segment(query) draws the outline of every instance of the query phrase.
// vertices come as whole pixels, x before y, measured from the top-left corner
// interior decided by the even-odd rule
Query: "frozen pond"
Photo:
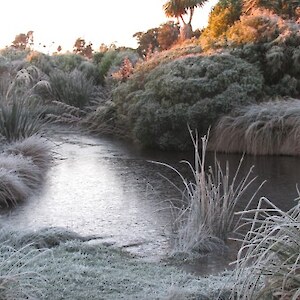
[[[165,209],[165,200],[179,196],[172,186],[157,173],[161,172],[175,183],[177,178],[174,173],[166,168],[147,162],[151,160],[165,162],[176,167],[181,166],[177,163],[182,159],[188,159],[193,155],[186,153],[170,153],[145,151],[121,141],[107,138],[97,138],[74,132],[56,132],[51,135],[51,140],[57,153],[55,163],[51,169],[44,187],[40,193],[15,209],[1,214],[1,220],[18,228],[31,228],[35,229],[47,226],[59,226],[68,228],[84,235],[92,234],[103,237],[106,242],[121,246],[148,259],[157,259],[168,251],[168,236],[170,217],[169,211]],[[300,157],[254,157],[250,156],[245,158],[243,167],[246,171],[251,165],[255,164],[254,175],[258,176],[253,189],[263,180],[267,181],[260,193],[276,203],[280,208],[287,209],[293,205],[293,199],[297,198],[296,185],[300,180]],[[218,159],[222,161],[228,160],[232,171],[238,164],[241,155],[218,155]],[[206,261],[204,268],[217,268],[223,265],[225,261]],[[214,155],[209,155],[210,160]]]

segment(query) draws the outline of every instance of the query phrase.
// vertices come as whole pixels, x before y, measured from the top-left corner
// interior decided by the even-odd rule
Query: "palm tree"
[[[171,17],[172,18],[174,17],[178,19],[178,23],[180,19],[182,23],[180,34],[181,39],[184,40],[192,37],[193,30],[191,24],[195,8],[200,7],[201,7],[209,0],[168,0],[163,6],[164,11],[167,17]],[[188,21],[185,21],[183,17],[184,15],[188,15]]]

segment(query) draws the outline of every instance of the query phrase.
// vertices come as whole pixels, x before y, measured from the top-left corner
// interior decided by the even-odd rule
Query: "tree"
[[[34,42],[33,35],[33,31],[28,31],[28,33],[27,34],[21,33],[15,36],[15,38],[13,42],[12,43],[12,47],[13,47],[20,50],[24,50],[33,46]]]
[[[91,41],[90,43],[86,45],[86,43],[84,39],[82,38],[77,38],[73,47],[73,52],[77,54],[79,54],[85,57],[90,58],[91,58],[93,53],[92,45]]]
[[[161,25],[158,30],[157,40],[159,45],[159,49],[161,50],[165,50],[170,48],[177,40],[179,35],[179,26],[172,21]]]
[[[177,18],[179,23],[181,20],[182,26],[180,32],[180,36],[182,40],[188,39],[192,37],[193,33],[192,26],[191,24],[195,8],[200,7],[201,7],[209,0],[168,0],[163,6],[164,11],[167,17],[176,18]],[[185,21],[183,17],[184,15],[188,15],[188,21]]]
[[[291,19],[297,16],[297,11],[300,7],[300,5],[299,0],[244,0],[244,11],[247,13],[253,9],[254,8],[261,7],[269,9],[275,13],[282,16],[286,16]]]
[[[226,32],[236,21],[240,19],[242,12],[243,0],[220,0],[217,5],[215,5],[209,16],[208,25],[205,30],[207,35],[208,34],[213,38],[217,38],[221,36],[226,33]]]
[[[138,32],[133,35],[137,40],[139,45],[137,49],[137,53],[138,52],[140,56],[145,57],[151,52],[151,53],[158,49],[159,45],[157,40],[158,32],[158,28],[153,28],[151,29],[150,29],[146,32]]]

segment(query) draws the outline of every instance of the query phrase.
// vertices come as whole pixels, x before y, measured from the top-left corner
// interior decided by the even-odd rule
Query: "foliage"
[[[86,42],[85,40],[81,38],[77,38],[75,42],[73,51],[75,54],[79,54],[87,58],[92,58],[93,54],[92,43],[86,44]]]
[[[92,79],[88,79],[85,74],[77,69],[72,70],[74,71],[69,72],[65,72],[60,70],[56,70],[50,73],[49,80],[51,86],[51,90],[50,92],[53,100],[61,102],[80,108],[82,108],[89,104],[94,100],[95,94],[95,87]]]
[[[54,64],[50,56],[40,52],[35,51],[31,51],[27,56],[26,59],[29,63],[35,66],[44,73],[48,75],[53,70],[54,66]]]
[[[40,289],[39,286],[45,279],[36,272],[33,268],[25,271],[28,265],[34,264],[39,258],[45,258],[50,256],[49,251],[34,249],[28,245],[27,245],[22,248],[16,249],[8,245],[0,243],[0,250],[1,255],[0,264],[0,299],[13,299],[17,300],[26,299],[32,300],[36,299],[43,298],[43,294]]]
[[[84,127],[88,129],[89,132],[96,134],[115,135],[124,138],[128,138],[128,134],[125,129],[123,124],[118,119],[116,111],[116,105],[111,101],[109,100],[104,103],[100,105],[88,114],[82,119],[81,123]]]
[[[158,28],[153,28],[148,30],[144,33],[145,32],[138,32],[133,35],[137,40],[138,41],[138,45],[137,52],[138,52],[140,56],[145,58],[148,54],[149,52],[153,53],[154,52],[159,48],[158,39]]]
[[[299,299],[300,293],[300,272],[299,274],[300,266],[299,262],[300,258],[300,205],[299,201],[292,209],[287,212],[281,210],[265,198],[261,198],[256,209],[248,210],[241,212],[247,224],[251,226],[243,241],[243,244],[239,252],[236,264],[235,278],[236,282],[234,292],[234,299]]]
[[[31,48],[29,47],[33,45],[33,31],[29,31],[27,34],[21,33],[17,35],[12,43],[12,47],[17,49],[24,50],[27,48]]]
[[[11,61],[22,60],[26,58],[26,57],[30,52],[30,50],[28,49],[22,50],[11,47],[7,47],[3,49],[0,49],[0,52],[2,56],[10,60]]]
[[[105,78],[107,75],[109,71],[112,66],[114,61],[118,54],[116,50],[107,50],[109,51],[105,52],[103,57],[97,67],[98,68],[99,76],[99,82],[103,84],[104,84],[105,80]]]
[[[170,48],[177,40],[179,35],[179,28],[178,24],[173,23],[175,22],[170,21],[161,25],[160,26],[158,29],[157,40],[159,47],[160,50],[166,50]]]
[[[78,70],[79,70],[84,74],[85,74],[87,78],[92,80],[95,82],[93,83],[97,83],[97,79],[99,75],[99,73],[96,64],[95,64],[90,61],[82,61],[80,65],[78,66]]]
[[[228,41],[236,45],[252,42],[261,43],[272,42],[272,44],[280,43],[287,43],[291,44],[292,40],[299,37],[299,25],[291,20],[285,20],[279,16],[268,11],[260,9],[255,9],[257,10],[253,10],[251,15],[245,15],[241,16],[240,20],[233,25],[229,30],[227,34]]]
[[[126,56],[120,68],[117,72],[112,73],[113,80],[114,79],[124,82],[125,81],[130,77],[133,72],[133,66],[129,58],[127,57]]]
[[[230,51],[232,54],[247,60],[249,62],[258,66],[264,76],[265,82],[265,93],[270,96],[279,95],[283,96],[298,97],[300,94],[299,49],[300,37],[299,31],[300,25],[293,22],[284,20],[276,15],[263,11],[254,11],[252,15],[241,17],[241,20],[235,23],[228,32],[228,40],[240,46]]]
[[[165,64],[161,64],[149,71],[144,69],[137,70],[126,82],[121,84],[114,90],[113,99],[117,106],[117,113],[124,124],[125,128],[130,128],[133,137],[146,146],[153,146],[163,148],[178,148],[182,149],[190,146],[189,137],[186,131],[186,126],[188,122],[192,128],[197,128],[201,134],[222,115],[232,110],[235,106],[253,102],[261,93],[263,80],[256,68],[242,60],[227,54],[203,57],[196,55],[179,58]]]
[[[211,147],[218,151],[247,153],[254,154],[264,154],[273,155],[277,154],[300,155],[300,146],[299,142],[300,138],[300,100],[292,99],[276,101],[271,101],[243,107],[238,109],[231,115],[222,117],[214,130],[214,145]]]
[[[84,58],[82,56],[74,54],[66,53],[68,54],[60,54],[52,56],[53,64],[54,62],[55,67],[61,70],[66,72],[70,72],[79,67],[79,66],[84,60]]]
[[[94,52],[92,59],[92,62],[96,65],[98,65],[101,61],[104,56],[105,52],[105,51],[103,52]]]
[[[52,103],[47,105],[47,109],[45,112],[45,118],[52,124],[74,125],[76,126],[81,124],[82,118],[86,115],[86,111],[77,107],[58,101],[53,101],[51,102]]]
[[[281,17],[265,9],[253,9],[250,15],[243,14],[235,21],[238,16],[238,8],[233,9],[231,17],[229,6],[224,8],[218,4],[215,8],[217,14],[214,16],[214,10],[211,14],[209,24],[200,38],[200,44],[204,50],[208,50],[223,47],[235,47],[243,45],[251,46],[252,43],[259,44],[267,48],[276,45],[283,45],[297,47],[299,44],[299,24],[292,20],[285,20]]]
[[[138,32],[133,35],[138,41],[138,46],[137,51],[139,55],[145,59],[150,53],[154,53],[156,51],[160,51],[168,49],[178,40],[179,32],[179,26],[172,21],[168,22],[160,25],[159,27],[150,29],[145,32]]]
[[[242,12],[242,0],[220,0],[214,7],[212,11],[210,12],[207,26],[202,33],[200,41],[203,48],[207,49],[211,47],[214,47],[214,43],[220,43],[215,40],[220,40],[225,39],[225,34],[229,28],[233,25],[235,21],[239,20],[240,16]],[[222,42],[225,43],[225,41]]]
[[[299,8],[299,1],[297,0],[244,0],[244,7],[243,7],[245,12],[248,13],[253,9],[258,8],[260,7],[265,8],[270,10],[278,15],[285,17],[289,19],[295,18],[297,15],[297,8]]]
[[[180,34],[181,40],[183,40],[188,39],[192,37],[192,29],[191,24],[194,12],[194,11],[197,7],[201,7],[208,1],[206,0],[168,0],[163,6],[164,11],[167,17],[175,18],[180,19],[183,25],[181,29]],[[184,15],[188,15],[188,21],[185,21],[183,17]]]
[[[51,166],[53,161],[53,157],[52,148],[50,145],[49,141],[42,137],[37,135],[34,135],[30,137],[13,143],[6,147],[5,152],[7,155],[21,156],[28,159],[38,168],[39,172],[39,177],[42,178],[46,173]]]

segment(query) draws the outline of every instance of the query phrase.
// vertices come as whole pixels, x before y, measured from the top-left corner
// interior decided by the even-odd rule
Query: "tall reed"
[[[251,178],[252,166],[244,178],[239,179],[239,174],[243,159],[241,159],[237,169],[231,180],[228,162],[224,172],[219,161],[215,157],[214,166],[209,166],[207,172],[205,167],[208,140],[208,136],[201,137],[201,149],[199,149],[199,143],[198,136],[194,137],[190,129],[190,133],[194,147],[194,155],[195,159],[194,166],[189,161],[184,161],[189,167],[192,172],[193,181],[189,181],[176,169],[164,163],[157,163],[169,168],[177,173],[181,178],[184,188],[181,192],[182,196],[180,207],[172,204],[172,209],[174,216],[173,224],[174,240],[174,252],[179,252],[190,253],[195,251],[200,252],[212,251],[214,249],[224,250],[226,240],[235,227],[234,214],[236,206],[240,199],[244,196],[245,192],[256,178]],[[250,200],[255,196],[255,192]]]

